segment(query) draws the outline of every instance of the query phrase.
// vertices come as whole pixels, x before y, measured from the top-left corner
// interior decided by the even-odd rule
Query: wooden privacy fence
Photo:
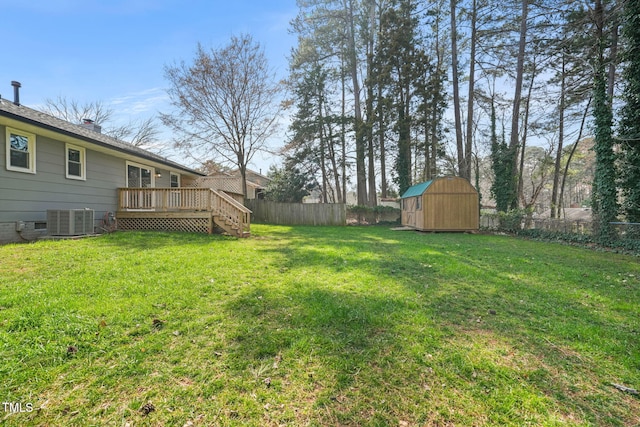
[[[292,203],[279,203],[270,201],[254,199],[245,200],[245,204],[252,212],[252,222],[257,223],[263,223],[279,225],[346,225],[346,204],[314,204]]]

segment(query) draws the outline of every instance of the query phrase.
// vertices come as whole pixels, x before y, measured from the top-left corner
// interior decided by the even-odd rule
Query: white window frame
[[[86,180],[86,149],[83,147],[81,147],[66,143],[65,146],[65,174],[67,179],[81,180],[84,181]],[[69,150],[74,150],[79,152],[80,156],[80,176],[69,174]]]
[[[127,161],[125,163],[125,184],[127,188],[127,193],[130,198],[129,205],[135,205],[139,207],[127,210],[136,211],[152,211],[155,209],[156,203],[155,193],[149,193],[142,191],[132,191],[131,188],[140,188],[140,186],[132,187],[129,186],[129,167],[131,166],[140,169],[145,169],[150,171],[151,185],[144,188],[155,188],[155,176],[156,172],[155,168],[144,164]]]
[[[175,176],[177,176],[177,179],[178,187],[172,187],[175,188],[180,188],[181,184],[181,178],[180,174],[175,173],[171,172],[170,173],[170,188],[173,181],[172,182],[172,178]]]
[[[36,138],[35,134],[12,128],[6,126],[6,169],[10,171],[35,174],[36,172]],[[29,163],[27,168],[19,167],[11,165],[11,143],[10,139],[12,134],[26,137],[28,142],[27,150]]]
[[[148,165],[143,164],[130,161],[126,161],[125,174],[125,179],[126,179],[125,183],[127,188],[129,188],[129,179],[128,170],[129,166],[136,167],[140,169],[146,169],[150,171],[151,183],[150,188],[155,188],[155,178],[156,172],[155,168]]]

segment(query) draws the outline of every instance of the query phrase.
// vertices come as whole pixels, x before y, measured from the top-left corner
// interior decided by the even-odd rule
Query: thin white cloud
[[[164,94],[165,90],[162,88],[156,87],[142,90],[115,97],[110,100],[110,103],[115,105],[119,104],[128,103],[133,100],[157,96],[161,93]]]
[[[152,88],[130,93],[113,98],[108,102],[116,110],[118,115],[133,115],[137,116],[144,115],[155,115],[158,111],[166,106],[169,100],[168,96],[163,88]]]

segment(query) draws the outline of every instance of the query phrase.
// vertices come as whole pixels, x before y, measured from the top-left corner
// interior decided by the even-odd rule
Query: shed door
[[[410,198],[403,199],[405,216],[405,221],[404,225],[414,227],[416,226],[416,219],[417,197],[408,197]]]

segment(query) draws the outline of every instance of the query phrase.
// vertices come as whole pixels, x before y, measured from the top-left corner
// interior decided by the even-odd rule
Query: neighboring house
[[[169,222],[179,216],[174,213],[168,216],[167,211],[189,212],[190,217],[213,206],[213,197],[229,197],[225,195],[206,193],[204,198],[194,187],[188,191],[183,188],[192,186],[201,173],[160,156],[100,133],[100,127],[89,121],[79,126],[21,105],[17,93],[14,102],[0,98],[0,145],[5,154],[0,157],[0,243],[31,240],[47,233],[47,210],[93,209],[94,224],[91,228],[99,232],[101,225],[108,223],[114,215],[128,216],[129,228],[158,229],[160,225],[174,228]],[[205,219],[209,233],[213,228],[214,216],[219,214],[211,211]],[[137,226],[135,217],[143,211],[147,226]],[[205,197],[208,204],[203,210],[202,204]]]
[[[241,203],[246,199],[262,199],[267,186],[271,179],[257,172],[250,170],[246,170],[247,196],[244,195],[242,189],[242,180],[239,171],[235,171],[214,173],[207,176],[198,178],[195,184],[198,187],[207,188],[211,188],[215,190],[221,190],[231,195],[236,200]]]
[[[257,185],[260,189],[265,190],[268,185],[272,179],[264,175],[260,172],[256,172],[247,168],[246,175],[247,181]],[[230,172],[235,175],[240,175],[238,170]]]

